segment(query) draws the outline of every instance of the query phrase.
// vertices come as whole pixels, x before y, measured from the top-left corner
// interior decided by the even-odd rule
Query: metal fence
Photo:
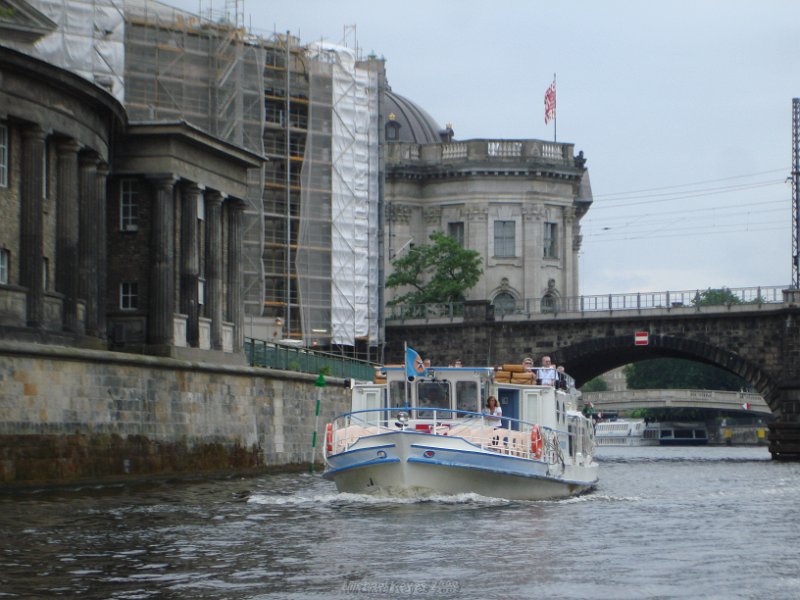
[[[345,357],[331,353],[249,338],[245,338],[245,350],[248,362],[251,366],[255,366],[314,374],[323,374],[327,376],[365,380],[372,380],[374,375],[374,365],[369,362]]]
[[[549,295],[540,298],[518,300],[513,305],[493,306],[495,318],[517,315],[528,317],[534,315],[648,309],[674,309],[688,307],[776,304],[784,302],[783,291],[790,286],[758,286],[758,287],[649,292],[561,297]],[[443,303],[439,304],[399,305],[387,307],[386,321],[401,321],[415,319],[440,319],[460,321],[464,315],[464,303]]]

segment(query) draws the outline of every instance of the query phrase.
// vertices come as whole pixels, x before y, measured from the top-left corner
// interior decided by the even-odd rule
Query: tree
[[[580,389],[581,393],[594,392],[599,392],[608,391],[608,386],[607,382],[603,379],[599,377],[595,377],[583,385]]]
[[[628,365],[624,369],[628,389],[699,389],[733,391],[738,391],[747,384],[740,377],[717,367],[684,359],[663,358],[643,361]]]
[[[691,303],[695,306],[714,306],[738,304],[743,304],[742,300],[728,288],[724,287],[720,288],[709,288],[697,294]]]
[[[388,305],[462,302],[465,298],[465,293],[477,283],[482,273],[480,252],[462,248],[455,239],[440,232],[435,232],[430,235],[431,244],[414,246],[406,254],[392,262],[394,272],[386,279],[386,288],[410,287],[412,289],[390,301]]]

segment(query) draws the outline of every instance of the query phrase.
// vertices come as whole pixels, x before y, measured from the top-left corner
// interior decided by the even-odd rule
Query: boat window
[[[456,382],[456,406],[457,410],[461,410],[475,412],[480,412],[481,408],[478,401],[478,386],[477,382],[463,381]]]
[[[449,383],[441,381],[423,381],[418,383],[417,392],[417,406],[420,408],[431,408],[450,409],[449,392]],[[433,418],[432,411],[425,411],[419,410],[417,418]],[[450,413],[444,414],[440,418],[450,418]]]
[[[700,429],[696,429],[698,430],[695,430],[695,438],[700,439],[705,438],[706,434],[705,430]]]
[[[391,381],[389,384],[389,401],[388,407],[393,408],[399,408],[407,405],[405,398],[405,382],[401,381]],[[396,412],[391,415],[392,418],[396,417]]]

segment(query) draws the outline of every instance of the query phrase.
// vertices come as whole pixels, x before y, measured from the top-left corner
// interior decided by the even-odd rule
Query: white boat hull
[[[328,467],[323,476],[334,481],[340,492],[401,496],[474,493],[489,497],[498,497],[516,500],[540,500],[568,497],[590,490],[597,483],[597,464],[590,461],[587,466],[549,466],[544,462],[507,455],[483,449],[461,438],[427,434],[410,431],[398,431],[369,436],[359,439],[349,450],[327,457]]]

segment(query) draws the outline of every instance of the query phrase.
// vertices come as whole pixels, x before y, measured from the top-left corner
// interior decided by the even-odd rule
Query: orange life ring
[[[333,452],[333,440],[332,423],[328,423],[326,426],[326,454],[329,455]]]
[[[531,453],[536,459],[540,459],[542,457],[543,449],[543,440],[541,435],[539,425],[534,425],[531,431]]]

